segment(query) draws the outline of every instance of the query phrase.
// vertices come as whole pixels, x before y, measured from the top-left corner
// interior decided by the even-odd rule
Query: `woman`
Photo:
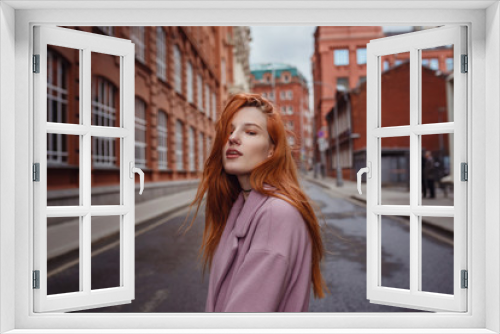
[[[203,272],[208,263],[210,270],[209,288],[206,305],[206,312],[269,312],[278,311],[299,312],[308,311],[311,282],[315,297],[323,298],[326,287],[320,271],[320,262],[324,252],[318,222],[313,210],[299,184],[296,169],[281,118],[269,101],[256,94],[236,94],[230,98],[216,125],[216,134],[212,150],[206,161],[202,179],[195,199],[191,205],[198,203],[195,218],[205,193],[207,193],[205,230],[199,253],[203,252],[204,263]]]

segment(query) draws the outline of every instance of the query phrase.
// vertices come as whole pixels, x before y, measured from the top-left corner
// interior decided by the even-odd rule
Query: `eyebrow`
[[[242,125],[247,126],[255,126],[262,130],[262,128],[258,125],[254,123],[245,123]],[[234,125],[235,124],[231,123],[231,126],[234,127]]]

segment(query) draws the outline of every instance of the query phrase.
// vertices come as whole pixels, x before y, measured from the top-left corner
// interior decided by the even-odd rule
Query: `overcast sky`
[[[310,59],[314,51],[314,32],[317,26],[251,26],[251,34],[252,40],[250,44],[250,64],[274,62],[280,62],[289,64],[297,67],[307,80],[310,86],[312,75],[311,64]],[[394,26],[390,27],[384,27],[383,31],[408,31],[410,27],[406,26]]]

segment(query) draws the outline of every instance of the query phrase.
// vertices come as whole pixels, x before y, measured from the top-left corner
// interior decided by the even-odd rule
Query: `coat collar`
[[[266,202],[267,196],[253,189],[245,201],[243,191],[241,191],[232,207],[222,236],[218,247],[224,249],[219,258],[214,265],[215,282],[213,295],[214,297],[212,308],[214,309],[217,302],[217,297],[219,293],[223,279],[226,277],[227,273],[233,262],[237,253],[238,247],[238,239],[244,237],[248,232],[251,221],[260,207]],[[264,183],[264,189],[276,189],[276,188]]]
[[[242,204],[238,203],[237,211],[240,211],[239,205],[243,205],[241,211],[235,223],[234,230],[234,236],[240,238],[245,237],[248,231],[251,222],[255,214],[258,210],[264,203],[268,197],[268,196],[261,193],[253,189],[252,189],[245,201],[243,191],[241,191],[237,200],[235,204],[239,201],[243,202]],[[267,190],[275,190],[276,188],[264,182],[263,188]]]

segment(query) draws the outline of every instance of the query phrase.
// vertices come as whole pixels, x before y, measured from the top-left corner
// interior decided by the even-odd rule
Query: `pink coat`
[[[286,201],[273,197],[268,197],[252,189],[245,202],[242,191],[232,207],[219,244],[215,252],[210,273],[208,294],[206,304],[206,312],[308,312],[311,284],[312,252],[311,243],[305,221],[298,210]]]

